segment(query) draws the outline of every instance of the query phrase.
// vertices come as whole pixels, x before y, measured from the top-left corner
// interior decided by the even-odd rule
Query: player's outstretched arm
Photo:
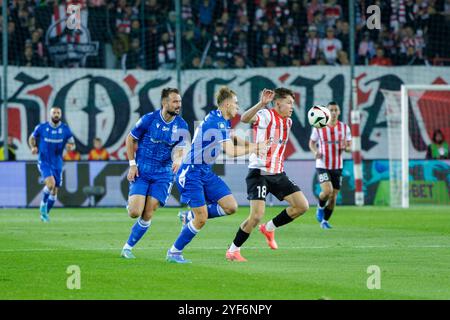
[[[252,123],[256,121],[256,115],[258,111],[266,107],[266,105],[272,101],[274,97],[274,91],[268,89],[264,89],[261,93],[260,100],[258,103],[246,111],[241,115],[241,121],[245,123]]]
[[[249,146],[250,142],[246,140],[241,138],[238,136],[234,134],[231,134],[231,137],[234,142],[235,145],[242,146]]]
[[[69,151],[75,150],[76,147],[74,138],[72,137],[71,137],[66,144],[66,150]]]
[[[188,148],[184,146],[185,147],[176,147],[173,152],[172,172],[175,173],[177,173],[179,168],[186,153]]]
[[[126,143],[126,148],[127,156],[129,160],[129,164],[130,166],[129,171],[127,177],[128,181],[133,182],[134,182],[135,178],[139,176],[139,174],[137,166],[135,159],[135,152],[137,144],[137,140],[135,140],[130,134],[127,136]]]
[[[32,135],[31,134],[28,140],[28,143],[30,148],[33,155],[38,153],[38,150],[36,142],[36,138]]]
[[[223,142],[222,146],[226,154],[231,157],[236,157],[241,156],[247,154],[254,153],[258,154],[261,152],[265,152],[270,144],[270,140],[264,141],[266,142],[256,143],[247,143],[249,144],[245,146],[241,146],[239,145],[235,146],[231,140],[230,140]]]
[[[314,155],[316,159],[320,159],[322,156],[321,152],[318,149],[315,141],[311,140],[309,142],[309,147],[311,151]]]
[[[345,141],[344,143],[343,150],[346,152],[351,152],[351,148],[352,144],[351,145],[351,140],[349,141]]]

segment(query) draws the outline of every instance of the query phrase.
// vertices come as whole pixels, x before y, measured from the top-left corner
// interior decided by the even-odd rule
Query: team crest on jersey
[[[177,125],[174,125],[172,128],[172,132],[175,133],[177,132]]]
[[[159,128],[160,126],[159,122],[158,124],[157,122],[156,127]]]
[[[58,134],[62,134],[62,129],[61,127],[58,131]]]
[[[221,122],[220,124],[219,122],[219,128],[224,129],[225,128],[225,124]]]

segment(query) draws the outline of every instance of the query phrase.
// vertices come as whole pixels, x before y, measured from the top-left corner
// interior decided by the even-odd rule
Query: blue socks
[[[149,228],[151,224],[151,219],[150,221],[146,221],[144,220],[140,217],[133,226],[131,230],[131,233],[127,242],[125,246],[129,245],[128,246],[128,248],[130,248],[134,247],[137,242],[139,241]]]
[[[187,244],[189,244],[191,241],[199,231],[193,225],[192,221],[191,221],[185,225],[182,230],[171,249],[170,248],[170,252],[174,253],[177,252],[181,252]]]
[[[193,222],[194,214],[192,210],[190,210],[188,218],[189,222],[183,227],[181,232],[173,245],[170,250],[170,252],[175,253],[180,252],[184,249],[186,245],[190,243],[195,236],[199,231],[194,227]],[[208,205],[207,204],[208,218],[209,219],[215,218],[219,217],[227,215],[218,203],[213,203]]]
[[[207,204],[208,218],[208,219],[217,218],[217,217],[226,216],[226,214],[223,209],[222,209],[218,203],[213,203],[208,205]],[[193,220],[194,218],[194,214],[192,210],[190,210],[187,217],[188,221]]]
[[[218,217],[225,216],[226,214],[223,209],[222,209],[218,203],[212,203],[207,206],[208,214],[208,219],[210,219]]]
[[[47,204],[48,199],[50,195],[50,191],[47,187],[46,185],[43,189],[42,194],[43,192],[43,197],[41,201],[41,205],[43,205]]]
[[[55,195],[51,195],[51,193],[48,197],[47,204],[47,213],[49,213],[53,206],[57,198],[57,196]]]

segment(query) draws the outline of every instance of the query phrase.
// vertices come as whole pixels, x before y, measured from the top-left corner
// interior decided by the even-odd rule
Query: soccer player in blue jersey
[[[62,112],[61,107],[55,106],[50,109],[50,114],[51,120],[36,126],[28,141],[32,154],[39,154],[38,161],[38,168],[45,185],[43,192],[43,197],[40,206],[40,217],[43,222],[50,222],[49,214],[57,198],[58,189],[62,184],[63,151],[65,147],[69,150],[73,150],[75,146],[74,138],[70,129],[67,125],[61,122]]]
[[[127,178],[130,183],[128,204],[127,208],[130,217],[138,219],[131,229],[131,233],[121,252],[121,256],[128,259],[135,259],[132,249],[150,227],[152,218],[155,211],[159,206],[164,206],[170,194],[174,175],[180,166],[189,133],[187,123],[179,116],[181,108],[181,97],[178,90],[174,88],[167,88],[162,90],[161,97],[162,108],[143,116],[136,124],[129,134],[126,141],[126,148],[130,166]]]
[[[184,158],[176,177],[177,185],[181,195],[181,202],[189,205],[193,213],[193,217],[186,222],[176,240],[167,253],[166,260],[175,263],[188,263],[192,262],[183,258],[182,251],[205,224],[207,219],[231,214],[237,211],[237,203],[228,186],[212,171],[212,167],[222,148],[228,156],[235,157],[251,153],[257,153],[265,148],[267,143],[254,144],[230,134],[231,124],[230,119],[235,117],[239,109],[236,94],[227,87],[222,87],[216,95],[218,109],[210,112],[197,128],[194,134],[190,151]],[[232,140],[236,141],[236,147]]]

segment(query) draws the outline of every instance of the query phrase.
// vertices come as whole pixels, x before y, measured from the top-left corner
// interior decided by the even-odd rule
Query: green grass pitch
[[[269,249],[262,235],[256,229],[240,252],[250,261],[246,263],[227,262],[224,257],[227,246],[234,237],[240,222],[248,215],[248,208],[242,206],[236,215],[211,220],[185,250],[185,257],[194,261],[189,265],[168,264],[164,256],[181,229],[176,216],[178,208],[165,208],[156,212],[151,228],[134,250],[137,260],[124,260],[118,256],[134,221],[128,217],[124,209],[65,209],[55,208],[51,214],[52,221],[48,224],[40,223],[38,209],[0,210],[0,299],[176,299],[266,299],[270,300],[313,299],[450,299],[450,208],[446,207],[419,207],[406,210],[396,210],[378,207],[338,207],[331,221],[333,230],[321,230],[315,219],[315,211],[311,209],[302,217],[277,231],[278,250]],[[67,268],[72,265],[79,266],[81,289],[67,289]],[[374,265],[380,268],[380,289],[368,289],[367,283],[373,283],[374,273],[368,273],[368,267]],[[268,207],[266,213],[266,220],[275,216],[282,209]]]

